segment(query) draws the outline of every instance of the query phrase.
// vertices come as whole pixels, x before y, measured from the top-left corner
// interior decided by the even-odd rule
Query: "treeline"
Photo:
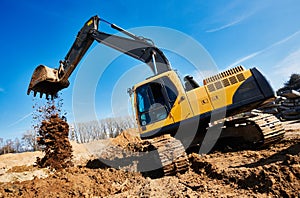
[[[23,134],[21,139],[17,138],[13,139],[6,139],[0,138],[0,155],[2,154],[13,153],[17,153],[29,151],[35,151],[39,150],[38,146],[36,142],[36,138],[37,136],[35,131],[33,130],[29,130]]]
[[[118,118],[109,118],[98,121],[94,121],[81,123],[77,123],[76,126],[72,125],[70,127],[70,135],[69,139],[77,142],[78,143],[85,143],[96,140],[110,138],[118,136],[122,131],[131,128],[136,128],[136,123],[134,118],[132,117],[120,117]]]
[[[69,130],[69,139],[78,143],[86,143],[91,141],[115,137],[120,134],[124,130],[136,127],[135,119],[131,117],[120,117],[118,118],[109,118],[97,121],[93,121],[74,124],[70,124]],[[15,153],[31,151],[37,151],[41,149],[37,143],[38,131],[38,127],[36,127],[36,130],[29,130],[24,133],[21,138],[9,139],[5,140],[2,138],[0,138],[0,154]]]

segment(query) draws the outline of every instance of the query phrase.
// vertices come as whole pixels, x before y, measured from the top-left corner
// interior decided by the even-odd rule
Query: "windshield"
[[[138,108],[138,113],[140,125],[142,126],[162,120],[166,118],[175,101],[177,97],[178,93],[171,81],[167,77],[163,77],[163,78],[146,84],[138,88],[137,88],[136,92]]]

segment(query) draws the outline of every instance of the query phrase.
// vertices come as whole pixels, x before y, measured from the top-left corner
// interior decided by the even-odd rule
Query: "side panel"
[[[210,112],[213,110],[213,106],[212,105],[211,100],[204,86],[202,86],[195,89],[191,90],[186,93],[191,106],[194,113],[194,115],[204,114],[205,113]]]
[[[217,109],[224,108],[228,107],[234,103],[234,99],[235,94],[240,88],[248,79],[253,78],[250,69],[245,71],[240,71],[214,81],[200,87],[187,92],[188,97],[193,111],[195,115],[207,113]],[[259,88],[255,87],[252,87],[254,91],[257,90],[259,91]]]
[[[271,100],[275,97],[275,93],[266,78],[255,68],[251,69],[250,69],[252,76],[245,80],[241,86],[237,89],[232,98],[233,102],[233,104],[227,108],[230,109],[230,114],[235,114],[239,113],[243,111],[248,111],[252,109],[256,108],[263,103],[268,101],[269,99]]]
[[[182,85],[180,80],[175,72],[174,73],[170,73],[168,76],[174,84],[175,85],[177,90],[178,90],[178,95],[177,99],[172,108],[170,114],[173,118],[174,122],[178,122],[180,121],[194,116],[194,114],[190,105],[189,98],[188,98],[184,89]]]
[[[250,70],[246,70],[246,71],[231,75],[229,77],[223,78],[207,85],[205,85],[205,87],[210,97],[212,103],[213,109],[216,109],[228,106],[229,105],[233,104],[233,97],[235,93],[239,88],[246,80],[252,76],[252,74]]]

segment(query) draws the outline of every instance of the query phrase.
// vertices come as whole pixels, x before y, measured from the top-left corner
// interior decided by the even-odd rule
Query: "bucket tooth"
[[[39,65],[34,71],[32,75],[31,80],[28,87],[27,94],[29,95],[31,91],[42,93],[40,94],[41,99],[43,94],[49,95],[48,98],[51,94],[52,95],[56,96],[56,93],[63,89],[68,87],[69,86],[69,82],[68,80],[60,79],[58,75],[58,73],[59,73],[57,69],[53,69],[43,65]],[[36,95],[37,94],[33,95],[36,96]]]
[[[40,92],[40,98],[42,98],[43,94],[44,93]]]
[[[34,91],[34,97],[36,97],[37,93],[37,91]]]
[[[50,94],[46,93],[46,99],[49,100],[49,95]]]

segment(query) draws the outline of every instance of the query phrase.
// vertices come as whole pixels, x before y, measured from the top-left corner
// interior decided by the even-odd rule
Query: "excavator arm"
[[[109,23],[112,28],[115,29],[128,36],[130,38],[113,35],[98,31],[99,22],[101,19],[97,16],[94,16],[86,22],[78,33],[75,41],[63,61],[60,61],[60,65],[58,69],[54,69],[41,65],[36,68],[32,76],[27,92],[28,96],[32,90],[35,96],[39,92],[41,97],[45,93],[47,99],[49,96],[55,97],[60,90],[68,87],[69,83],[68,79],[94,41],[98,42],[115,49],[145,63],[150,67],[154,74],[159,74],[171,70],[169,62],[161,50],[156,47],[150,39],[139,37],[113,24]],[[102,20],[103,21],[108,23],[106,20]]]

